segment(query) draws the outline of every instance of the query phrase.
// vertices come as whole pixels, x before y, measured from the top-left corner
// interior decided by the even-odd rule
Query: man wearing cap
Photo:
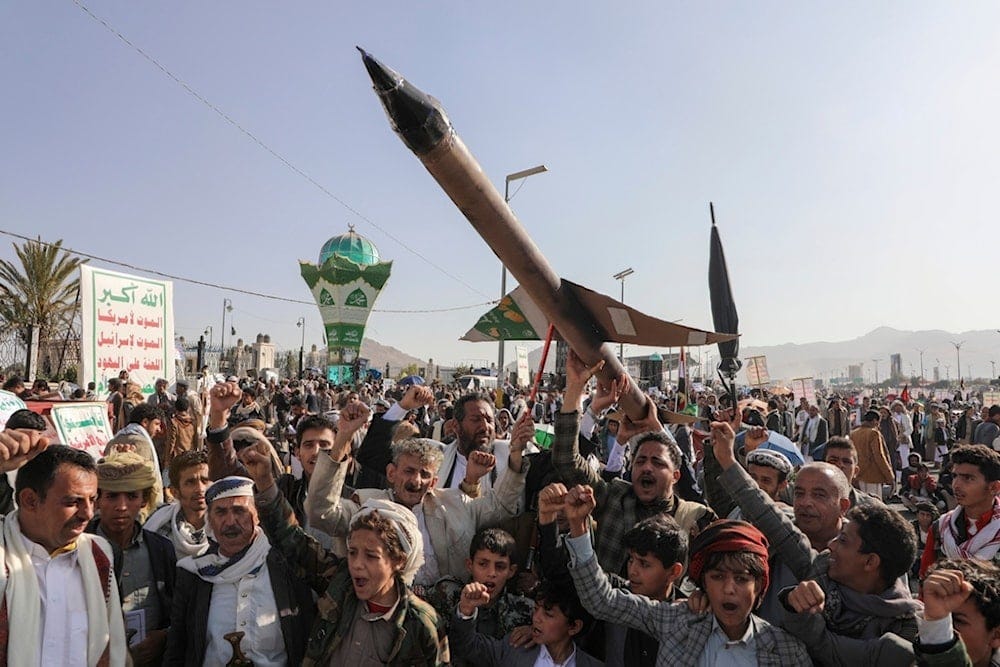
[[[281,552],[273,548],[259,526],[251,478],[232,476],[217,480],[206,492],[209,525],[214,536],[207,551],[199,556],[179,560],[170,629],[168,633],[165,665],[226,665],[234,655],[233,647],[224,636],[234,632],[242,633],[238,646],[255,667],[299,665],[304,657],[306,642],[315,611],[311,590],[296,576]]]
[[[894,473],[887,454],[887,449],[882,435],[878,427],[880,417],[878,411],[870,410],[863,415],[861,426],[851,432],[850,439],[857,453],[857,464],[858,468],[857,479],[861,490],[878,498],[883,498],[882,489],[883,484],[893,484],[895,479]]]
[[[151,501],[156,477],[151,464],[134,452],[116,452],[98,462],[98,518],[92,519],[86,532],[98,535],[109,541],[113,549],[115,574],[118,581],[121,606],[130,627],[140,622],[145,633],[134,636],[130,643],[130,651],[135,665],[159,665],[163,655],[170,617],[176,565],[174,550],[170,540],[141,527],[138,518],[143,507]]]
[[[97,488],[96,463],[88,453],[60,445],[49,446],[45,437],[25,431],[7,430],[0,433],[0,473],[18,469],[15,491],[19,508],[0,521],[0,664],[16,666],[124,666],[127,658],[124,625],[113,567],[113,552],[106,539],[83,532],[93,515]]]
[[[121,444],[134,444],[136,452],[153,463],[154,470],[161,471],[160,457],[154,442],[163,429],[165,414],[159,407],[148,404],[139,404],[134,407],[129,414],[127,424],[117,432],[106,448],[104,453],[105,457],[113,450],[112,443],[119,444],[116,440],[124,436],[135,436],[135,438],[122,441]],[[157,486],[158,499],[162,498],[163,484],[161,479]]]
[[[793,468],[787,457],[783,453],[758,448],[746,455],[747,472],[753,480],[776,504],[785,513],[793,516],[793,508],[782,501],[782,495],[788,486],[788,476]],[[727,518],[733,520],[743,520],[742,512],[738,505],[732,511]]]

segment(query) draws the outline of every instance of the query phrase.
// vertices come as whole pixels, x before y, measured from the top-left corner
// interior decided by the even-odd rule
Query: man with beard
[[[183,452],[171,461],[169,470],[171,491],[174,501],[159,508],[148,518],[143,528],[170,539],[177,559],[199,555],[209,547],[205,529],[207,507],[204,494],[211,483],[207,453],[202,450]]]
[[[439,489],[436,472],[440,469],[441,453],[438,443],[427,439],[410,439],[394,444],[392,461],[385,470],[390,487],[386,489],[359,489],[348,499],[342,493],[348,466],[348,444],[339,437],[331,450],[319,456],[306,499],[307,516],[311,526],[329,533],[344,548],[352,519],[367,499],[386,499],[399,503],[411,510],[416,517],[425,542],[425,560],[413,579],[416,586],[431,586],[443,576],[451,576],[466,582],[468,574],[465,562],[473,538],[480,529],[497,525],[520,511],[528,463],[522,459],[523,451],[535,428],[529,419],[522,419],[516,426],[511,442],[507,471],[499,477],[494,487],[474,499],[460,489]],[[470,453],[462,482],[463,488],[474,487],[494,468],[494,456],[474,449]]]
[[[0,665],[125,666],[127,657],[124,626],[114,573],[112,549],[105,539],[83,532],[93,516],[98,487],[95,461],[89,453],[59,445],[48,446],[47,439],[35,432],[8,430],[0,432],[0,472],[19,470],[14,487],[18,508],[0,522]]]
[[[176,560],[174,549],[169,539],[143,528],[137,520],[146,499],[152,495],[156,474],[151,464],[131,451],[112,454],[98,462],[98,517],[90,522],[86,532],[101,536],[111,543],[114,556],[114,570],[117,579],[122,611],[127,619],[142,618],[142,634],[131,638],[129,650],[136,665],[159,665],[162,659],[171,611],[171,601],[175,578]]]
[[[378,399],[387,405],[381,414],[376,413],[372,419],[363,439],[357,448],[356,461],[360,468],[356,478],[356,488],[386,488],[385,472],[392,459],[391,444],[393,430],[411,411],[433,403],[435,396],[429,387],[421,385],[410,385],[400,400],[390,407],[383,399]],[[360,401],[345,404],[344,410],[349,406]]]
[[[635,423],[625,415],[618,431],[618,441],[624,443],[637,435],[631,471],[631,483],[618,478],[608,482],[580,456],[578,437],[583,394],[587,383],[603,365],[603,360],[590,368],[571,350],[567,356],[565,398],[555,423],[555,438],[552,448],[552,466],[566,485],[584,484],[593,487],[598,502],[594,515],[597,520],[596,549],[599,564],[606,572],[623,575],[629,555],[623,541],[624,533],[641,520],[661,514],[672,516],[684,532],[693,536],[718,517],[706,506],[681,499],[674,494],[674,485],[680,477],[682,455],[674,440],[658,421],[656,408],[651,399],[647,399],[647,417]],[[610,393],[620,393],[631,380],[624,374]]]
[[[214,537],[208,550],[200,556],[183,558],[179,563],[164,665],[227,665],[233,657],[233,648],[224,636],[230,633],[243,633],[238,645],[246,657],[257,667],[301,664],[315,609],[311,590],[303,580],[295,576],[292,568],[279,550],[273,548],[259,526],[251,479],[233,476],[217,480],[206,492],[208,519]]]
[[[486,394],[467,394],[458,399],[454,405],[454,429],[456,436],[455,441],[445,447],[443,459],[437,474],[437,487],[457,489],[462,481],[470,452],[479,451],[494,455],[496,460],[496,467],[490,474],[485,476],[481,483],[485,490],[490,489],[499,477],[506,471],[507,461],[510,449],[509,441],[495,440],[494,405]]]

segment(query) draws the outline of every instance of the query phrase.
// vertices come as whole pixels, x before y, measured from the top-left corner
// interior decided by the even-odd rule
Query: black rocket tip
[[[357,48],[362,55],[363,62],[377,92],[386,92],[397,87],[402,77],[397,73],[384,65],[371,55],[359,46]]]
[[[450,123],[437,101],[411,84],[397,72],[384,65],[360,47],[356,47],[362,55],[363,62],[386,112],[394,127],[405,143],[417,154],[423,154],[439,143],[451,130]]]

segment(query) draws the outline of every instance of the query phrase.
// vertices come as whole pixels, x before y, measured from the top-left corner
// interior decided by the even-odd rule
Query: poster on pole
[[[528,387],[531,383],[529,368],[528,355],[527,347],[523,346],[516,346],[516,362],[517,382],[519,387]]]
[[[748,384],[756,387],[760,387],[770,383],[770,379],[767,368],[766,357],[762,355],[749,358],[746,365],[747,381]]]
[[[83,265],[80,280],[82,315],[80,382],[82,386],[95,381],[98,396],[106,394],[108,380],[119,376],[120,371],[128,371],[130,381],[140,385],[144,395],[153,394],[155,379],[164,378],[171,384],[175,381],[175,355],[172,283],[138,277]]]
[[[811,376],[806,378],[797,378],[792,380],[790,387],[797,400],[805,396],[809,405],[817,405],[815,393],[815,381]]]
[[[112,439],[113,435],[108,416],[108,404],[101,402],[72,402],[53,405],[50,416],[62,444],[88,452],[96,458],[101,457],[108,442]]]

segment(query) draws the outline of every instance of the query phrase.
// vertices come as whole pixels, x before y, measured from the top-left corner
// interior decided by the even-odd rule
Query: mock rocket
[[[617,301],[560,278],[554,271],[457,133],[439,102],[359,48],[375,90],[395,131],[417,157],[518,282],[522,291],[586,364],[593,365],[602,359],[606,362],[599,375],[603,385],[607,386],[626,372],[607,341],[668,346],[713,344],[736,337],[693,329],[647,316]],[[619,407],[633,420],[642,419],[647,413],[646,399],[635,382],[630,382],[628,391],[620,398]]]

